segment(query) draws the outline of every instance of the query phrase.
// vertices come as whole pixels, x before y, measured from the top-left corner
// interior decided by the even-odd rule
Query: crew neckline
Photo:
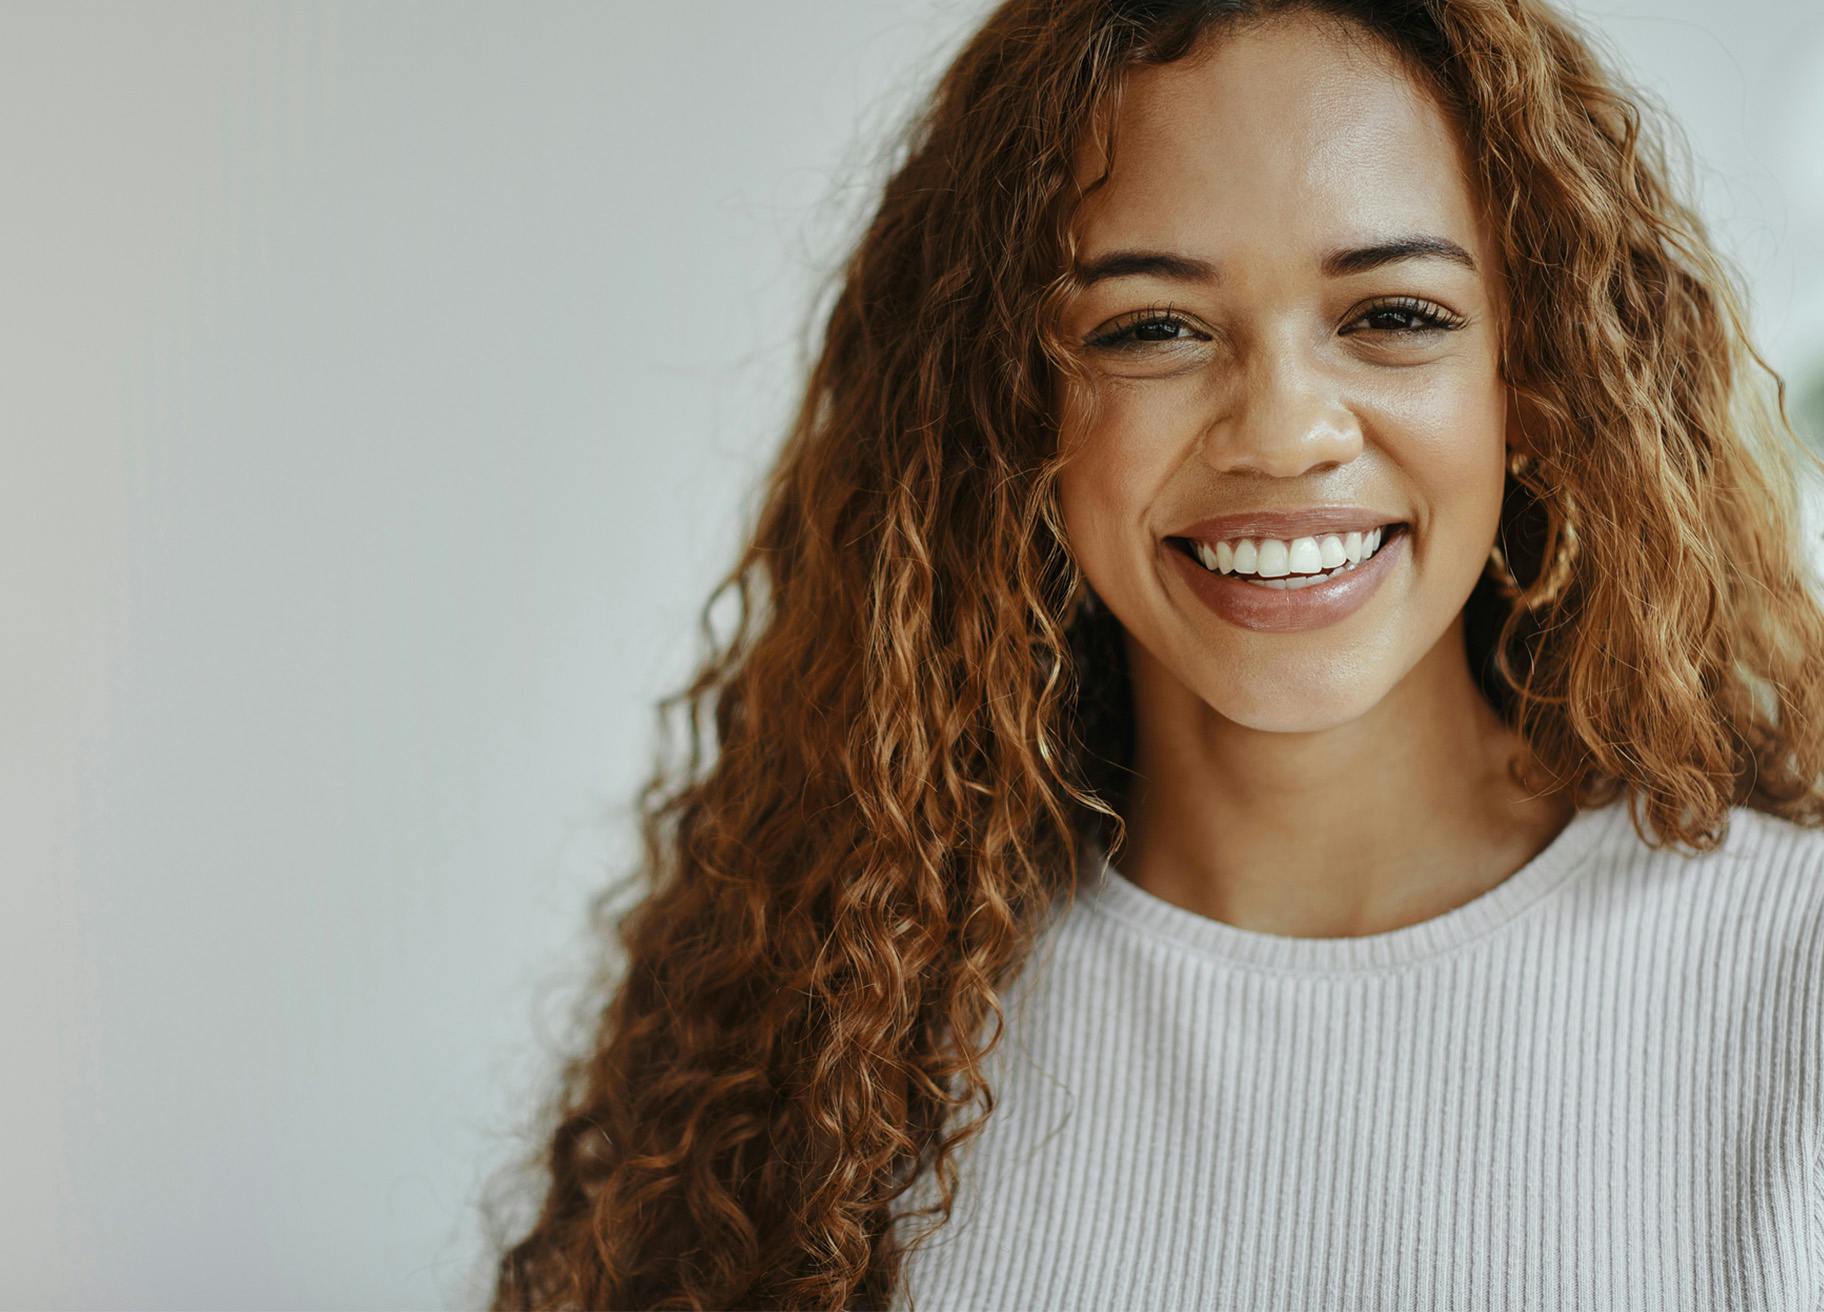
[[[1151,938],[1217,961],[1284,972],[1333,974],[1380,969],[1429,958],[1476,939],[1516,918],[1528,907],[1566,882],[1598,848],[1630,822],[1625,798],[1597,807],[1580,809],[1546,847],[1500,883],[1467,902],[1421,922],[1376,934],[1333,938],[1288,936],[1244,929],[1181,907],[1145,890],[1120,873],[1094,836],[1085,836],[1085,881],[1077,898],[1082,904]]]

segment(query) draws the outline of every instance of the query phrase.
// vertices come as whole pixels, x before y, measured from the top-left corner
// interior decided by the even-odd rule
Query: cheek
[[[1092,441],[1060,472],[1058,486],[1060,509],[1068,543],[1078,563],[1099,591],[1105,591],[1113,583],[1106,563],[1114,551],[1120,524],[1131,518],[1131,496],[1121,480],[1127,466],[1112,443]]]
[[[1088,569],[1091,560],[1148,549],[1145,537],[1155,529],[1147,517],[1169,482],[1183,444],[1169,423],[1169,412],[1145,405],[1134,395],[1106,395],[1094,427],[1066,428],[1065,439],[1070,458],[1060,472],[1058,484],[1060,507],[1072,546]]]
[[[1476,581],[1501,518],[1501,493],[1507,474],[1507,395],[1484,377],[1434,388],[1402,409],[1404,417],[1387,428],[1399,435],[1396,459],[1414,482],[1420,516],[1414,541],[1415,557],[1431,574],[1466,594]]]
[[[1412,482],[1421,516],[1419,547],[1449,544],[1454,551],[1489,542],[1498,519],[1505,474],[1506,393],[1487,367],[1440,374],[1394,397],[1385,398],[1382,431],[1388,435],[1391,456]]]

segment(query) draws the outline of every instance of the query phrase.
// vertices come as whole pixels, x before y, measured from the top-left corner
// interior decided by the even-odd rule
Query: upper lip
[[[1203,519],[1176,530],[1167,536],[1196,539],[1211,544],[1243,538],[1270,538],[1287,540],[1331,534],[1342,535],[1354,531],[1366,532],[1380,526],[1403,522],[1398,515],[1358,506],[1320,506],[1289,510],[1254,510]]]

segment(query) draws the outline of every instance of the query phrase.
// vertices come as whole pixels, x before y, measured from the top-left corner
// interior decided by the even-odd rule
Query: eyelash
[[[1382,330],[1398,336],[1411,336],[1434,332],[1454,331],[1465,326],[1467,320],[1431,302],[1414,297],[1406,296],[1385,299],[1368,306],[1353,323],[1377,314],[1403,313],[1419,321],[1419,326]],[[1103,349],[1128,350],[1138,347],[1173,345],[1175,340],[1143,341],[1127,337],[1129,333],[1155,324],[1195,330],[1187,319],[1175,313],[1172,306],[1152,307],[1138,312],[1108,332],[1091,339],[1089,346]]]

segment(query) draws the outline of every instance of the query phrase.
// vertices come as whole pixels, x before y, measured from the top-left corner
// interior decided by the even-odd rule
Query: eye
[[[1187,319],[1173,312],[1170,306],[1149,308],[1118,319],[1087,341],[1090,347],[1112,350],[1129,350],[1150,345],[1202,339],[1208,338]]]
[[[1378,302],[1367,309],[1353,323],[1360,324],[1376,320],[1381,321],[1370,326],[1370,331],[1385,332],[1398,336],[1414,336],[1437,332],[1454,331],[1465,326],[1469,320],[1431,302],[1412,297],[1397,297]]]

